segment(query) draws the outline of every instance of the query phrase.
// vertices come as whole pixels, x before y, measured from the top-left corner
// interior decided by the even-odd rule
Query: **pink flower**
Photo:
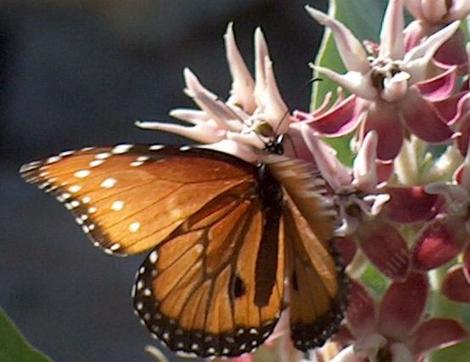
[[[360,362],[385,360],[395,362],[410,362],[418,360],[430,351],[446,347],[460,342],[470,337],[464,328],[455,320],[442,318],[426,318],[425,313],[429,292],[429,284],[425,274],[414,272],[403,282],[393,282],[388,288],[380,301],[376,302],[363,286],[357,282],[352,282],[350,301],[346,319],[346,325],[338,337],[347,346],[331,361],[336,362],[348,362],[355,361]]]
[[[431,1],[425,0],[407,0],[405,4],[408,10],[416,19],[407,26],[405,30],[405,46],[407,50],[419,45],[424,39],[455,20],[463,20],[470,12],[470,3],[465,0],[435,0]],[[463,70],[467,61],[464,43],[465,36],[461,29],[457,29],[455,33],[439,48],[434,57],[435,61],[440,65],[446,67],[454,65],[458,65]]]
[[[431,0],[433,1],[425,0],[406,0],[405,4],[409,12],[416,18],[424,22],[436,25],[441,24],[445,25],[453,21],[464,19],[470,12],[470,3],[465,0]]]
[[[427,186],[426,190],[443,198],[442,210],[422,231],[418,237],[413,253],[413,264],[416,269],[426,271],[436,268],[453,259],[458,255],[462,253],[463,264],[450,270],[443,283],[443,293],[453,300],[470,302],[470,298],[464,296],[470,296],[470,154],[467,152],[466,158],[455,175],[453,183],[435,183]],[[458,284],[459,289],[452,288]]]
[[[441,115],[435,110],[430,101],[444,99],[452,93],[455,82],[455,68],[451,68],[435,77],[431,72],[433,56],[442,44],[449,39],[459,26],[459,22],[454,22],[437,32],[431,35],[417,46],[406,52],[403,37],[404,22],[402,0],[390,0],[382,27],[380,48],[376,56],[369,56],[357,38],[340,22],[317,10],[307,7],[308,12],[315,20],[331,29],[335,38],[338,50],[348,73],[339,74],[327,68],[312,66],[316,71],[327,76],[353,95],[320,116],[314,115],[307,117],[301,113],[302,120],[324,136],[335,137],[344,135],[352,130],[357,130],[356,136],[360,145],[369,130],[376,130],[378,138],[377,157],[382,160],[391,160],[399,153],[405,134],[413,133],[423,140],[432,143],[440,143],[448,141],[453,133]]]
[[[318,168],[331,190],[331,197],[339,213],[339,218],[342,223],[336,231],[337,235],[347,236],[341,243],[354,243],[382,273],[393,279],[404,279],[409,271],[410,260],[408,248],[405,240],[392,224],[380,215],[390,197],[384,183],[379,178],[379,169],[384,166],[381,162],[377,163],[376,158],[377,136],[373,130],[367,134],[356,158],[352,169],[347,168],[336,159],[334,151],[313,134],[312,130],[303,123],[299,122],[298,126],[302,131],[305,141],[311,152]],[[357,250],[353,247],[343,245],[341,249],[347,248]]]
[[[175,133],[202,143],[208,144],[206,147],[235,155],[249,162],[256,162],[266,155],[262,151],[271,140],[277,135],[286,133],[289,127],[290,121],[288,109],[281,97],[275,80],[266,42],[260,28],[255,30],[255,80],[251,75],[241,56],[235,41],[232,24],[229,24],[225,36],[226,54],[231,75],[233,80],[229,99],[223,100],[204,87],[189,69],[184,69],[184,76],[186,84],[185,93],[192,98],[201,110],[183,109],[173,109],[169,115],[193,125],[188,127],[162,122],[137,122],[138,127]]]
[[[298,126],[318,168],[326,182],[332,190],[334,201],[339,211],[339,216],[343,223],[337,233],[344,235],[351,235],[365,218],[372,218],[378,214],[389,198],[388,194],[380,193],[377,187],[380,182],[378,176],[378,167],[376,163],[377,136],[374,131],[370,132],[362,145],[351,170],[338,161],[334,150],[323,142],[302,122],[292,124],[292,127]]]
[[[463,84],[462,89],[458,92],[447,98],[433,102],[433,106],[437,109],[440,114],[456,133],[455,143],[462,155],[466,155],[468,147],[470,135],[470,101],[469,84],[467,79]],[[467,43],[466,55],[466,59],[468,59],[470,55],[470,45]],[[467,66],[467,74],[470,74],[470,70]]]
[[[424,271],[433,269],[451,260],[463,251],[464,260],[470,260],[470,220],[470,153],[466,158],[456,173],[453,183],[448,183],[440,182],[431,184],[425,187],[426,192],[440,196],[442,203],[439,214],[430,222],[426,226],[418,236],[413,255],[413,263],[416,268]],[[470,267],[470,263],[465,267],[467,275],[469,275]]]

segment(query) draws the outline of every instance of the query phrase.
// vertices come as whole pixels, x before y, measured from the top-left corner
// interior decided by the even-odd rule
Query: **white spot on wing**
[[[96,167],[102,164],[103,162],[104,164],[104,159],[96,159],[92,161],[89,164],[90,167]]]
[[[107,178],[102,182],[100,186],[104,188],[108,188],[108,189],[113,187],[117,182],[118,181],[114,178]]]
[[[75,208],[79,206],[80,204],[80,202],[76,200],[74,200],[70,202],[70,204],[71,208]]]
[[[111,209],[115,211],[119,211],[123,209],[124,205],[124,202],[120,200],[117,200],[116,202],[115,200],[111,206]]]
[[[156,251],[154,251],[149,255],[149,259],[151,263],[155,263],[157,261],[158,257],[158,255]]]
[[[63,157],[71,155],[76,151],[71,150],[67,150],[62,152],[58,155]]]
[[[78,178],[84,178],[88,176],[91,172],[90,170],[82,169],[84,170],[80,170],[74,173],[74,176]]]
[[[75,193],[79,191],[80,191],[81,187],[82,186],[77,185],[73,185],[69,187],[68,190],[73,193]]]
[[[110,250],[115,251],[120,249],[121,247],[122,246],[118,243],[115,243],[110,246]]]
[[[155,151],[158,150],[162,149],[165,147],[162,145],[151,145],[149,148],[149,150]]]
[[[111,153],[107,152],[103,152],[103,153],[96,154],[95,157],[98,160],[104,160],[110,157],[111,157]]]
[[[39,165],[41,165],[41,162],[39,161],[33,161],[29,163],[22,166],[20,170],[20,172],[24,172],[32,170],[38,168]]]
[[[54,157],[49,157],[46,161],[47,164],[49,164],[57,162],[62,159],[61,158],[60,156],[52,156]]]
[[[140,223],[138,222],[134,222],[129,225],[129,231],[132,232],[137,232],[140,228]]]
[[[120,144],[122,145],[118,145],[113,148],[112,151],[113,154],[122,154],[127,152],[134,146],[130,144]]]
[[[62,197],[63,200],[66,200],[70,198],[71,196],[71,194],[69,193],[62,193],[61,197]]]

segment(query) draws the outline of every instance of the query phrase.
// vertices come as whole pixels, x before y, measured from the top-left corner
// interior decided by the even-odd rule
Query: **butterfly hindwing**
[[[138,272],[134,289],[135,308],[147,327],[173,350],[186,354],[194,354],[202,357],[219,356],[236,356],[252,350],[262,343],[271,333],[283,308],[284,250],[283,234],[280,230],[281,203],[275,204],[249,192],[249,188],[240,187],[232,193],[225,193],[190,218],[150,253]],[[282,195],[278,183],[272,183],[272,194],[264,196],[272,201],[277,195]],[[267,273],[265,267],[271,271]]]
[[[333,226],[336,212],[327,199],[321,196],[324,191],[324,182],[321,178],[315,177],[310,165],[303,162],[285,158],[275,157],[266,161],[275,177],[283,185],[285,199],[282,216],[283,228],[285,236],[287,293],[289,304],[291,338],[296,348],[305,351],[322,345],[337,329],[343,317],[346,304],[347,281],[344,270],[336,254],[329,244],[333,231]]]
[[[291,337],[295,347],[300,350],[306,351],[322,345],[338,328],[343,317],[346,304],[346,297],[347,283],[343,268],[338,261],[337,257],[327,244],[320,241],[293,203],[290,203],[289,207],[285,207],[283,215],[286,225],[285,229],[288,260],[288,275]]]

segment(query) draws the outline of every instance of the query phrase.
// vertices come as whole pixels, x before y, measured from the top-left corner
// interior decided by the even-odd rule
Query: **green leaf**
[[[343,164],[348,166],[352,166],[354,158],[354,156],[350,146],[353,134],[353,133],[347,135],[339,137],[331,138],[323,138],[324,141],[334,148],[337,152],[336,156]]]
[[[52,360],[42,354],[29,344],[14,325],[12,321],[7,316],[4,311],[0,308],[0,361],[5,362],[52,362]]]
[[[367,40],[378,41],[381,25],[381,20],[383,16],[387,2],[384,0],[330,0],[329,15],[336,18],[348,27],[359,40]],[[330,31],[326,29],[320,49],[315,61],[316,65],[327,67],[340,73],[344,73],[345,69],[343,65],[335,44],[334,39]],[[326,93],[330,91],[336,92],[337,85],[328,79],[323,79],[323,82],[314,82],[313,87],[312,109],[319,106],[323,100]]]
[[[428,360],[430,362],[440,362],[444,361],[461,362],[466,362],[470,361],[470,342],[463,342],[451,347],[450,347],[434,352]]]
[[[388,279],[372,264],[368,264],[368,265],[361,276],[361,281],[373,292],[375,296],[380,296],[384,294],[386,290],[390,283]]]

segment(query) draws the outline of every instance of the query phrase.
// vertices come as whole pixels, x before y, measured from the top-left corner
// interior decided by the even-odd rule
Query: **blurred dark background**
[[[95,250],[59,203],[21,180],[16,172],[21,164],[62,150],[90,145],[109,145],[124,141],[135,143],[175,143],[183,140],[165,134],[140,130],[133,126],[134,119],[168,119],[167,113],[172,108],[193,105],[183,94],[182,69],[189,66],[207,87],[222,97],[227,96],[231,81],[226,65],[222,36],[229,21],[234,21],[238,44],[251,68],[253,57],[252,35],[256,26],[261,25],[268,41],[281,92],[291,108],[307,109],[310,89],[306,84],[312,75],[306,64],[312,60],[320,42],[322,30],[303,10],[305,0],[196,0],[192,1],[132,0],[23,0],[0,0],[0,303],[31,343],[57,361],[153,361],[144,351],[144,345],[155,343],[133,314],[130,292],[135,270],[144,257],[113,258]],[[308,4],[326,10],[326,0],[309,0]]]

